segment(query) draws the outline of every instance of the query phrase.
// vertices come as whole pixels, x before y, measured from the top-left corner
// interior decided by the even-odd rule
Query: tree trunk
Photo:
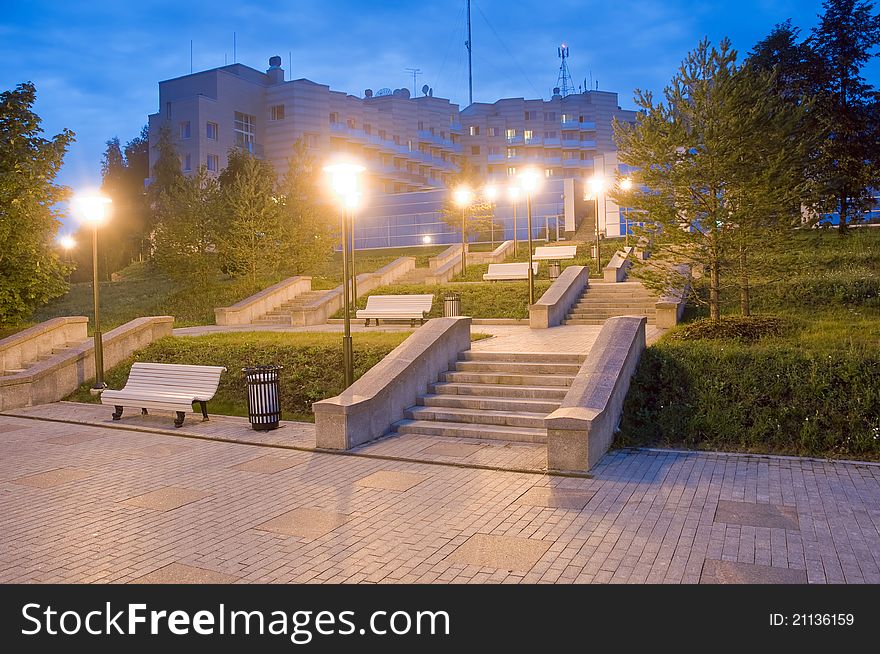
[[[846,235],[848,227],[847,223],[848,205],[847,199],[848,201],[846,190],[840,194],[839,213],[839,219],[838,234],[842,236]]]
[[[715,322],[720,322],[720,265],[718,259],[714,258],[710,263],[710,296],[709,300],[710,310],[710,319]]]
[[[740,292],[741,314],[746,317],[750,316],[750,296],[749,273],[747,263],[747,256],[745,247],[740,247]]]

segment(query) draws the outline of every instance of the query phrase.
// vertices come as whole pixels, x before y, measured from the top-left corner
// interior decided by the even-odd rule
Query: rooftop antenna
[[[569,56],[569,47],[563,43],[558,49],[558,56],[561,60],[561,64],[559,69],[559,73],[556,86],[560,89],[560,94],[564,97],[574,92],[574,86],[566,60]]]
[[[288,74],[291,80],[292,78],[292,51],[289,51],[289,63]]]
[[[191,38],[190,43],[190,74],[194,73],[193,72],[193,41]]]
[[[468,53],[468,74],[469,96],[469,104],[473,104],[473,94],[472,71],[472,47],[471,24],[471,1],[467,0],[467,40],[465,43]]]
[[[405,70],[412,75],[413,79],[413,99],[416,95],[417,76],[422,73],[421,69],[417,68],[406,68]]]
[[[237,63],[237,51],[236,38],[236,34],[234,31],[233,36],[233,63]]]

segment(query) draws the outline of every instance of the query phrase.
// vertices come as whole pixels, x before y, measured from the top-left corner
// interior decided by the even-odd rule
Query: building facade
[[[477,102],[463,110],[448,100],[429,94],[413,98],[407,89],[367,91],[360,98],[305,79],[286,80],[280,57],[274,56],[265,73],[238,63],[159,82],[159,111],[149,117],[151,146],[156,144],[161,126],[169,126],[184,172],[190,175],[203,166],[216,175],[226,166],[227,152],[240,147],[271,163],[280,177],[286,173],[295,142],[300,139],[320,162],[340,153],[361,160],[367,168],[366,194],[371,197],[362,228],[363,247],[378,247],[380,243],[403,245],[454,242],[452,229],[438,218],[451,177],[466,160],[487,181],[503,187],[525,167],[539,168],[546,179],[534,202],[534,233],[561,219],[564,232],[573,232],[593,204],[585,201],[583,180],[600,171],[612,180],[617,169],[612,130],[612,120],[634,121],[637,113],[620,109],[615,92],[593,91],[541,99],[507,98],[491,104]],[[599,208],[599,228],[609,236],[621,233],[620,209],[604,197]],[[513,231],[513,204],[498,200],[499,219]],[[525,237],[525,207],[520,207],[521,218],[516,227],[519,238]],[[156,147],[150,148],[151,170],[157,155]],[[415,194],[410,198],[393,198],[400,194]]]

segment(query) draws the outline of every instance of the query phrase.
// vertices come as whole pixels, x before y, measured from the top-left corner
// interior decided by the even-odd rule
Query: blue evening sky
[[[190,73],[190,43],[192,39],[194,71],[233,63],[233,32],[236,36],[238,61],[264,71],[270,55],[281,54],[285,70],[292,55],[294,78],[304,77],[359,96],[365,88],[413,86],[407,67],[421,68],[418,87],[428,83],[437,95],[467,105],[464,0],[378,0],[214,1],[24,0],[10,0],[0,17],[0,89],[6,90],[25,80],[34,81],[38,95],[36,108],[49,135],[70,127],[78,137],[66,158],[60,180],[76,189],[100,183],[100,161],[106,140],[116,135],[124,142],[136,136],[158,104],[158,81]],[[816,23],[822,0],[525,0],[474,0],[472,14],[474,53],[474,100],[491,101],[503,97],[547,97],[558,76],[557,44],[569,44],[571,69],[576,85],[591,76],[601,89],[619,92],[622,107],[631,108],[634,87],[661,90],[687,52],[705,35],[715,42],[726,34],[741,53],[745,53],[777,23],[789,18],[806,33]],[[876,83],[880,67],[875,60],[869,66],[867,78]]]

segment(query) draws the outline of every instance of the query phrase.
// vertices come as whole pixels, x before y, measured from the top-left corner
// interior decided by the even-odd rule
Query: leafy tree
[[[618,203],[645,212],[645,227],[636,230],[653,238],[652,256],[643,274],[647,284],[661,290],[684,286],[691,268],[708,276],[710,317],[719,321],[723,274],[733,272],[742,293],[743,313],[749,314],[750,254],[767,243],[768,237],[799,218],[798,198],[803,194],[805,145],[798,132],[804,108],[796,108],[773,93],[774,75],[736,66],[736,53],[726,38],[715,48],[704,40],[688,55],[664,92],[664,101],[656,102],[651,92],[637,91],[636,102],[643,112],[636,124],[615,122],[615,136],[623,163],[635,168],[632,190],[611,193]]]
[[[10,323],[26,317],[37,307],[67,291],[65,277],[68,268],[60,261],[54,242],[60,224],[58,204],[69,197],[69,189],[54,182],[75,133],[66,129],[49,140],[42,137],[41,119],[32,109],[36,96],[35,85],[26,81],[10,91],[0,92],[0,244],[0,323]]]
[[[288,170],[282,181],[279,189],[281,202],[281,227],[285,236],[285,267],[298,274],[315,269],[332,256],[333,246],[340,240],[339,217],[326,203],[320,201],[320,171],[301,138],[294,143],[292,156],[288,159]]]
[[[179,179],[172,187],[162,190],[155,203],[157,222],[153,238],[155,247],[154,260],[161,270],[177,281],[204,288],[215,279],[218,271],[217,257],[219,184],[215,178],[208,175],[205,168],[201,167],[195,176]]]
[[[219,195],[222,224],[218,243],[225,271],[234,276],[248,276],[252,289],[257,290],[262,280],[276,276],[283,263],[289,236],[285,231],[281,215],[281,200],[275,192],[276,178],[273,168],[268,162],[257,159],[247,152],[239,149],[232,149],[229,154],[227,166],[219,177],[220,190]]]
[[[819,149],[818,168],[826,196],[833,199],[832,206],[840,215],[839,232],[845,235],[849,222],[873,206],[872,189],[880,189],[880,153],[877,146],[880,139],[880,124],[878,120],[878,97],[873,87],[861,75],[862,68],[875,54],[874,50],[880,43],[880,16],[872,14],[873,4],[863,0],[824,0],[819,24],[812,30],[809,43],[817,58],[817,65],[811,67],[813,84],[817,94],[817,114],[826,126],[828,137]]]

